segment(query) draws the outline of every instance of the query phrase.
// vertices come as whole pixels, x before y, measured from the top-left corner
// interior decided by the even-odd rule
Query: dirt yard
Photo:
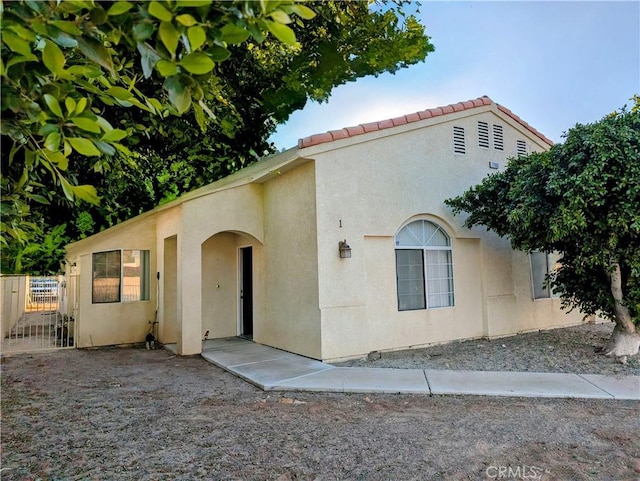
[[[485,480],[498,479],[557,480],[638,480],[640,476],[640,402],[604,401],[357,394],[266,393],[196,357],[175,357],[165,350],[115,349],[69,350],[45,354],[20,354],[2,359],[2,480],[392,480]]]
[[[456,342],[424,348],[380,353],[370,359],[358,359],[335,364],[339,366],[348,366],[421,369],[441,369],[484,371],[558,372],[565,373],[620,375],[640,375],[640,355],[625,358],[623,363],[618,359],[604,356],[599,352],[610,337],[614,327],[614,323],[592,324],[587,323],[580,326],[531,332],[493,340],[481,339]]]

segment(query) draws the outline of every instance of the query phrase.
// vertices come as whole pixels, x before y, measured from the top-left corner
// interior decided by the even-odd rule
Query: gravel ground
[[[335,364],[337,366],[437,369],[499,371],[555,372],[568,373],[626,375],[640,375],[640,356],[628,357],[626,364],[622,364],[616,359],[603,356],[598,351],[610,336],[613,329],[614,323],[586,324],[574,327],[526,333],[490,341],[485,339],[457,342],[425,348],[380,353],[380,358],[364,359],[357,359]]]
[[[1,480],[6,481],[100,480],[109,481],[212,480],[454,480],[492,480],[496,479],[632,481],[640,478],[640,403],[629,401],[508,398],[317,393],[266,393],[197,357],[175,357],[167,350],[122,349],[68,350],[44,354],[25,354],[2,358]]]

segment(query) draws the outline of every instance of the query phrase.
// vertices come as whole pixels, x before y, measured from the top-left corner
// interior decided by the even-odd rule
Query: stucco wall
[[[208,339],[236,336],[240,334],[239,303],[239,295],[241,288],[239,274],[239,248],[252,246],[253,266],[253,315],[254,337],[259,337],[264,325],[263,306],[263,252],[261,244],[254,239],[250,237],[229,232],[223,232],[213,236],[202,244],[202,330],[204,335],[209,330]]]
[[[77,347],[89,347],[144,342],[145,336],[149,328],[149,321],[154,318],[156,302],[156,243],[155,216],[146,216],[138,221],[128,223],[72,245],[66,250],[69,263],[76,262],[75,271],[78,275],[78,317],[76,321],[77,336],[76,343]],[[137,249],[150,251],[150,300],[144,301],[92,304],[92,254],[113,249]]]
[[[159,238],[162,242],[162,253],[158,255],[158,259],[162,259],[161,268],[160,291],[160,303],[158,316],[159,322],[159,340],[163,343],[177,343],[179,336],[180,323],[178,307],[178,249],[177,234],[166,238]]]
[[[517,331],[522,332],[579,324],[586,322],[584,314],[578,310],[568,312],[561,308],[561,299],[555,297],[544,299],[533,300],[529,254],[514,250],[512,254],[514,277],[514,291],[517,301]]]
[[[318,284],[317,277],[318,261],[315,214],[315,171],[313,163],[308,163],[266,182],[264,190],[265,222],[265,290],[266,306],[264,327],[255,337],[256,341],[311,357],[320,358],[320,313],[318,307]]]
[[[462,227],[463,217],[454,217],[442,201],[459,194],[493,171],[488,163],[495,162],[503,169],[509,156],[516,156],[516,139],[526,140],[529,151],[545,149],[545,144],[525,130],[487,107],[484,112],[480,109],[449,115],[444,123],[441,119],[423,122],[422,126],[431,125],[428,129],[416,129],[417,125],[393,129],[394,136],[384,131],[310,148],[302,154],[316,159],[318,222],[319,302],[322,313],[322,359],[332,359],[365,354],[373,350],[394,349],[460,339],[516,333],[531,325],[561,325],[567,322],[562,312],[542,308],[520,291],[530,289],[530,278],[514,277],[512,252],[508,241],[486,232],[484,228],[469,230]],[[403,225],[417,218],[429,219],[444,228],[452,239],[455,294],[455,307],[399,312],[397,305],[394,236]],[[503,125],[504,150],[478,148],[477,120]],[[466,137],[466,155],[453,153],[453,125],[464,127]],[[339,259],[338,242],[345,238],[352,248],[352,259]]]
[[[204,335],[208,330],[210,338],[228,337],[237,335],[237,307],[238,303],[237,288],[237,242],[235,234],[226,232],[214,235],[202,244],[202,279],[201,284],[202,294],[202,329]]]
[[[464,216],[454,217],[442,201],[457,195],[494,171],[489,163],[504,169],[508,157],[516,156],[516,140],[525,140],[530,151],[548,148],[540,139],[491,105],[282,154],[262,166],[254,165],[239,175],[190,194],[184,199],[68,247],[69,263],[76,262],[80,286],[78,345],[82,347],[142,341],[153,316],[159,291],[160,341],[177,343],[178,353],[185,355],[201,353],[203,334],[209,330],[209,338],[239,335],[239,247],[253,246],[254,341],[324,360],[358,356],[374,350],[396,349],[482,336],[495,337],[518,332],[580,322],[580,314],[564,315],[557,299],[533,301],[528,256],[512,251],[508,242],[480,228],[469,230],[462,227]],[[451,238],[456,305],[450,307],[398,312],[394,237],[403,226],[415,219],[427,219],[441,226]],[[91,253],[119,248],[151,250],[151,300],[139,302],[108,304],[91,304]],[[504,150],[478,147],[477,120],[503,126]],[[462,156],[453,152],[453,126],[465,128],[467,153]],[[353,250],[350,260],[338,257],[338,242],[345,239]],[[160,272],[160,282],[156,285],[155,271]]]
[[[326,308],[322,310],[323,342],[323,356],[326,360],[379,350],[383,350],[441,342],[467,337],[480,337],[483,331],[482,314],[482,287],[480,281],[480,261],[477,239],[455,239],[453,245],[454,253],[455,307],[398,312],[397,304],[394,238],[385,236],[366,236],[363,244],[364,252],[360,253],[364,260],[365,301],[363,305],[344,306],[337,308]],[[354,258],[342,260],[349,263]]]
[[[216,280],[208,274],[203,277],[205,265],[210,266],[209,249],[214,245],[202,248],[207,240],[223,232],[231,232],[251,239],[250,243],[260,247],[264,238],[264,226],[262,202],[263,198],[263,187],[258,184],[250,184],[220,191],[191,200],[182,206],[184,236],[178,243],[179,292],[180,296],[179,316],[181,324],[178,352],[184,355],[200,353],[202,348],[201,341],[206,330],[203,324],[203,306],[210,300],[203,300],[203,280],[217,284],[228,286],[233,285],[235,277]],[[230,327],[238,317],[234,316],[233,320],[225,318],[220,324],[216,324],[213,332],[236,334]],[[259,287],[255,292],[254,304],[255,324],[260,323],[261,293]],[[206,317],[209,328],[213,326],[213,314],[207,312]],[[254,280],[259,286],[261,281],[258,274]],[[230,246],[226,246],[225,252],[230,253]],[[211,292],[211,288],[207,287],[207,292]],[[207,304],[207,309],[212,307]]]
[[[140,216],[68,247],[68,261],[77,264],[75,269],[79,274],[80,292],[78,334],[78,347],[142,342],[154,317],[158,295],[159,338],[162,343],[176,343],[180,354],[196,354],[201,352],[203,335],[209,329],[211,338],[237,335],[238,278],[237,253],[238,246],[254,245],[254,324],[259,333],[259,324],[264,322],[263,263],[262,241],[264,237],[262,199],[262,185],[250,184],[206,194],[175,206]],[[104,304],[91,304],[92,253],[114,249],[150,249],[150,301]],[[160,280],[156,280],[156,272],[160,273]]]
[[[178,246],[184,234],[182,224],[182,205],[161,211],[157,216],[156,227],[156,248],[160,277],[158,287],[159,294],[158,313],[158,331],[160,343],[177,343],[180,337],[180,330],[181,298],[178,294],[181,280],[178,268],[179,261],[178,256],[179,250]]]

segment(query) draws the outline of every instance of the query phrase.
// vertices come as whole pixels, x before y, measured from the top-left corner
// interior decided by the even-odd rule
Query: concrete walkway
[[[640,376],[615,376],[582,374],[439,370],[335,367],[325,363],[239,338],[204,340],[202,356],[210,362],[266,391],[310,391],[368,393],[403,393],[437,395],[463,395],[508,396],[640,400]]]

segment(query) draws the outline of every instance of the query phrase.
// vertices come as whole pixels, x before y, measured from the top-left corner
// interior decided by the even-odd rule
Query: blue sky
[[[423,2],[418,16],[436,49],[424,62],[396,73],[364,78],[336,88],[326,104],[308,103],[304,109],[293,114],[287,123],[279,127],[271,139],[279,149],[293,147],[299,138],[333,129],[384,119],[486,95],[508,108],[554,141],[560,142],[562,133],[577,123],[586,123],[598,120],[608,113],[630,103],[629,98],[640,91],[640,1],[616,2],[548,1],[526,2],[517,1],[485,2]]]

